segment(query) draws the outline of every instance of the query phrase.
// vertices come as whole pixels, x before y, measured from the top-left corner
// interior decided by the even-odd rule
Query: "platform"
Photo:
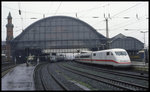
[[[145,71],[149,71],[149,67],[148,63],[136,61],[130,61],[132,62],[132,66],[135,68],[133,69]]]
[[[21,64],[19,65],[14,68],[9,72],[2,78],[1,79],[2,83],[1,81],[2,85],[0,86],[2,87],[2,91],[9,90],[35,90],[33,76],[35,66],[31,66],[31,65],[27,67],[26,64]]]

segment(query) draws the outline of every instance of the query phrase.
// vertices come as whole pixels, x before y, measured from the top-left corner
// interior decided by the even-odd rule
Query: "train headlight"
[[[120,62],[123,62],[121,59]]]
[[[120,60],[120,62],[129,62],[125,60],[124,60]]]

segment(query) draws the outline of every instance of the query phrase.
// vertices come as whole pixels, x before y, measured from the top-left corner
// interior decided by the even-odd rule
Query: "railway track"
[[[17,65],[9,65],[11,66],[3,67],[2,68],[2,72],[9,70],[11,68],[15,67]]]
[[[36,90],[46,90],[46,88],[45,88],[43,83],[41,79],[39,78],[41,78],[39,70],[40,70],[43,64],[39,64],[39,66],[38,64],[34,70],[34,72],[33,76]]]
[[[6,75],[9,71],[10,70],[17,65],[10,65],[8,66],[2,67],[1,73],[1,75],[2,73],[1,78]]]
[[[148,74],[144,74],[142,75],[139,73],[135,73],[131,72],[127,71],[129,72],[123,71],[113,70],[101,68],[99,67],[95,67],[82,64],[81,64],[74,62],[72,63],[67,63],[67,64],[77,67],[81,68],[92,69],[99,72],[107,73],[120,76],[128,77],[132,78],[137,79],[148,81]]]
[[[35,69],[34,79],[36,83],[35,83],[37,91],[38,90],[68,90],[70,89],[66,87],[61,81],[57,79],[58,78],[54,76],[56,75],[54,75],[50,72],[48,68],[48,64],[43,64],[38,66],[37,65],[37,69]],[[44,71],[43,67],[47,69],[45,69],[47,72],[48,73],[44,72]],[[51,80],[48,79],[51,78]],[[49,75],[46,75],[47,74]]]
[[[68,90],[70,89],[68,88],[60,81],[49,71],[48,67],[47,65],[47,69],[49,74],[55,81],[62,89],[67,91]]]
[[[148,87],[147,87],[140,85],[132,83],[131,83],[117,79],[118,80],[115,79],[103,77],[99,75],[94,74],[87,72],[75,69],[71,67],[67,66],[63,64],[59,64],[59,66],[66,70],[79,75],[92,79],[97,81],[102,82],[108,85],[108,86],[112,86],[116,88],[117,90],[119,88],[121,90],[135,90],[133,91],[142,90],[143,91],[144,90],[148,90]]]

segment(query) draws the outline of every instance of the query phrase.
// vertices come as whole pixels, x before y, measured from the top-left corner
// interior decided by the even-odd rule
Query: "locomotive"
[[[117,67],[124,66],[128,67],[131,66],[131,61],[127,52],[126,51],[126,50],[118,48],[114,48],[116,49],[112,49],[97,51],[81,52],[81,53],[75,56],[75,61],[86,63],[92,63],[96,64],[109,65]]]

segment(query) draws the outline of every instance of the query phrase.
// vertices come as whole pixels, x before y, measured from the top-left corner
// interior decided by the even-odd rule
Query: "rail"
[[[135,79],[145,80],[148,81],[148,75],[147,76],[144,76],[144,75],[140,75],[140,73],[137,74],[134,74],[132,72],[119,71],[117,70],[115,71],[116,70],[104,69],[104,68],[100,68],[100,67],[92,67],[92,66],[88,66],[88,65],[86,65],[86,68],[91,68],[99,72],[110,73],[110,74],[119,75],[119,76],[125,76],[125,77],[135,78]],[[83,65],[83,64],[81,65],[81,64],[78,64],[76,63],[77,65],[72,65],[77,67],[82,67],[83,68],[83,66],[85,66],[85,65]],[[71,64],[68,64],[71,65]],[[85,68],[85,67],[84,68]]]
[[[94,80],[108,84],[112,86],[114,86],[121,89],[126,90],[148,90],[148,87],[142,86],[143,85],[138,85],[133,83],[129,83],[121,80],[111,79],[113,78],[107,78],[94,74],[89,73],[74,69],[70,67],[64,65],[60,65],[59,63],[59,66],[66,70],[74,73],[82,76],[87,77]]]
[[[42,72],[42,67],[43,67],[47,68],[48,73],[54,81],[58,84],[61,89],[62,87],[62,90],[70,90],[59,80],[49,71],[48,66],[48,64],[46,63],[41,65],[40,64],[40,68],[38,65],[36,69],[35,69],[34,80],[37,81],[35,82],[40,81],[39,83],[34,83],[37,84],[35,85],[40,84],[41,88],[38,88],[39,85],[37,86],[36,87],[37,90],[55,90],[53,89],[47,84],[46,83],[47,79],[46,81],[44,78],[45,75],[42,74],[43,70]],[[38,80],[35,76],[40,76],[37,78],[41,78],[39,79]],[[54,86],[56,86],[55,84]],[[44,66],[42,66],[42,65],[43,65]]]
[[[17,65],[11,65],[3,67],[2,68],[1,75],[2,73],[1,78],[5,76],[9,71],[11,69],[15,67]]]

